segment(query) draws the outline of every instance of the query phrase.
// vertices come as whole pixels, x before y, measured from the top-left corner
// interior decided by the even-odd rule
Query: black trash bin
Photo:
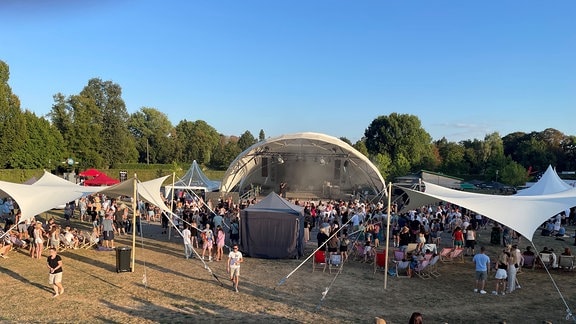
[[[131,248],[129,247],[117,247],[116,250],[116,270],[118,273],[121,272],[130,272],[131,270],[130,264],[131,256]]]

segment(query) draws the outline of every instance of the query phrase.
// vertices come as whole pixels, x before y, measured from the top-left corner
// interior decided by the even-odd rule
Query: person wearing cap
[[[240,265],[243,261],[243,257],[241,252],[239,251],[237,243],[235,244],[232,249],[229,253],[227,265],[227,271],[230,275],[230,279],[233,283],[235,292],[238,292],[238,288],[240,269]]]

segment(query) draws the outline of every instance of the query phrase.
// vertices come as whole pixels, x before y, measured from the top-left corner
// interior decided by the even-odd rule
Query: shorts
[[[475,247],[476,241],[474,240],[466,240],[465,247],[468,248],[474,249]]]
[[[230,277],[233,278],[234,276],[239,277],[240,273],[240,267],[238,266],[231,266],[230,269]]]
[[[103,231],[103,240],[107,241],[115,239],[114,238],[114,232],[112,231]]]
[[[328,247],[328,252],[338,252],[338,248],[336,247]]]
[[[478,281],[486,281],[487,279],[487,271],[476,271],[475,274],[475,279]]]
[[[62,282],[62,272],[58,272],[60,273],[53,273],[49,274],[49,284],[55,285],[54,284]]]
[[[341,246],[343,245],[341,245],[339,249],[341,253],[342,252],[347,252],[348,250],[348,246],[346,245]]]
[[[43,244],[44,242],[44,240],[40,238],[37,238],[34,240],[35,244]]]
[[[496,279],[507,279],[507,271],[504,269],[499,269],[496,271],[495,278]]]
[[[454,246],[457,247],[461,247],[463,246],[463,242],[461,241],[454,241]]]
[[[19,223],[21,224],[18,224],[18,231],[21,233],[23,233],[27,232],[28,228],[28,224],[23,223]]]
[[[210,241],[207,240],[203,242],[203,249],[208,249],[212,248],[213,244],[213,243],[214,242]]]

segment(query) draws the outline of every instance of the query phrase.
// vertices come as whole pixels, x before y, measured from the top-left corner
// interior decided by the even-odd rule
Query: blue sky
[[[576,135],[576,1],[383,1],[274,1],[191,1],[111,0],[89,1],[57,0],[1,0],[0,5],[0,59],[9,65],[11,73],[9,83],[24,108],[43,116],[51,110],[54,94],[77,95],[92,77],[120,84],[129,114],[143,107],[152,107],[164,112],[175,126],[180,120],[203,120],[225,135],[239,135],[248,130],[256,136],[262,128],[268,137],[303,131],[319,132],[356,141],[376,117],[396,113],[418,115],[424,129],[436,140],[445,137],[451,141],[479,138],[497,130],[502,136],[515,131],[540,131],[551,127],[570,135]]]

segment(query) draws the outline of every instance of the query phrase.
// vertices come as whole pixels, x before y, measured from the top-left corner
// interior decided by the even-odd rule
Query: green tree
[[[60,132],[47,121],[43,118],[39,118],[33,113],[25,110],[24,115],[26,126],[26,135],[24,139],[24,145],[18,150],[14,152],[11,163],[15,168],[26,169],[54,169],[64,158],[66,153],[62,149],[64,143]]]
[[[232,162],[243,150],[239,146],[239,141],[232,140],[232,138],[221,135],[220,140],[218,147],[214,151],[214,153],[210,162],[210,167],[219,170],[223,170],[227,169]]]
[[[440,171],[446,174],[459,175],[468,174],[469,169],[467,164],[465,162],[465,150],[464,146],[454,142],[448,142],[446,138],[442,138],[434,143],[438,151],[439,158],[440,162],[439,171]]]
[[[14,152],[22,151],[27,136],[25,119],[21,110],[19,98],[13,93],[11,88],[8,83],[10,74],[8,65],[4,62],[0,60],[0,168],[12,168],[17,167],[11,164],[21,158],[14,156]]]
[[[527,173],[526,169],[509,157],[506,159],[505,164],[501,172],[501,182],[505,183],[512,186],[517,186],[524,185],[528,179],[527,178]]]
[[[379,153],[386,153],[392,158],[392,167],[391,174],[398,175],[405,175],[397,172],[416,170],[434,159],[431,141],[431,136],[422,128],[420,120],[414,115],[392,113],[388,116],[380,116],[373,120],[364,133],[366,147],[370,155],[375,155]]]
[[[103,159],[106,166],[112,167],[121,162],[135,162],[137,159],[137,151],[133,140],[128,129],[128,115],[125,104],[121,96],[122,91],[120,86],[110,81],[103,81],[97,78],[94,78],[88,81],[88,85],[81,91],[80,96],[89,99],[100,111],[99,117],[102,125],[100,135],[102,139],[101,146],[99,151]]]
[[[138,162],[143,163],[154,163],[167,164],[178,160],[177,153],[179,151],[176,147],[176,133],[174,127],[169,120],[167,115],[153,108],[143,107],[139,111],[132,114],[129,119],[128,128],[134,139],[138,153]]]
[[[72,134],[69,138],[70,143],[68,149],[70,156],[80,163],[78,167],[83,168],[93,167],[100,168],[105,167],[105,161],[100,153],[102,148],[102,139],[101,135],[102,131],[101,112],[92,99],[83,96],[75,95],[68,98],[68,103],[71,108],[73,116]]]
[[[359,140],[353,145],[352,146],[359,152],[367,157],[369,156],[368,149],[367,150],[366,144],[364,140]]]
[[[245,150],[257,142],[253,135],[247,130],[242,134],[238,140],[237,145],[241,152]]]
[[[206,165],[210,162],[213,153],[220,141],[220,134],[211,126],[204,121],[200,120],[194,122],[183,120],[176,127],[176,134],[180,143],[182,143],[183,161],[181,162],[192,163],[193,160],[197,160],[198,163]]]
[[[259,135],[258,140],[260,141],[264,141],[266,139],[264,130],[262,128],[259,133]]]

